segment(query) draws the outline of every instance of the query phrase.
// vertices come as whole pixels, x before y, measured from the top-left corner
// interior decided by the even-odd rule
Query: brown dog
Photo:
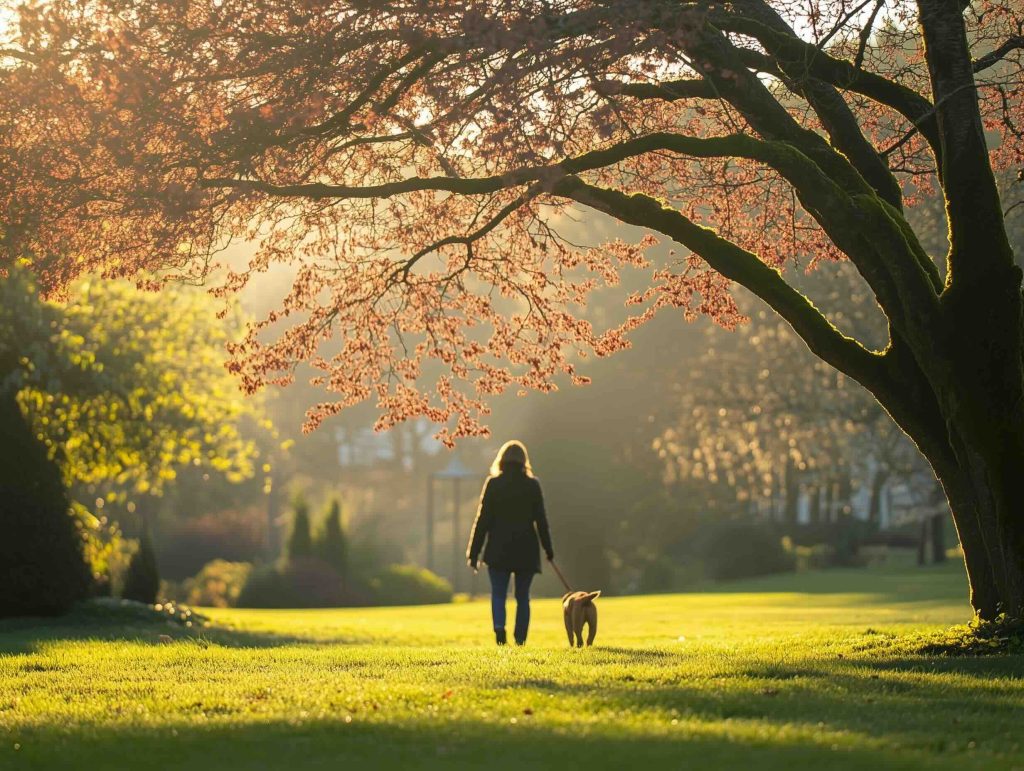
[[[591,646],[597,633],[597,610],[594,600],[601,595],[600,591],[588,592],[576,591],[567,593],[563,597],[563,612],[565,626],[570,647],[574,645],[574,635],[576,647],[583,647],[583,639],[582,634],[584,623],[588,626],[587,646]]]

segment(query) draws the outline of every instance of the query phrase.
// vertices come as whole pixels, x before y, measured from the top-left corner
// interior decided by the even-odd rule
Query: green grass
[[[969,618],[961,567],[940,568],[829,572],[745,582],[708,593],[600,599],[599,647],[578,651],[566,647],[557,600],[536,600],[529,647],[497,649],[491,642],[486,604],[479,602],[435,607],[301,611],[207,611],[215,626],[201,629],[82,615],[45,625],[14,622],[0,623],[0,769],[398,769],[849,768],[1024,769],[1024,655],[946,658],[918,654],[923,641]]]

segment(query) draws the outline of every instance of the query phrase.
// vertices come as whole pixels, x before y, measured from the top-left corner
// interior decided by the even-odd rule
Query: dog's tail
[[[583,597],[579,599],[582,604],[588,604],[599,597],[601,595],[601,591],[600,590],[588,593]]]

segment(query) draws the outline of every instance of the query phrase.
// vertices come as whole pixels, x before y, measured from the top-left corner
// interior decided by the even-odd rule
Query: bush
[[[699,554],[702,559],[707,577],[717,580],[737,579],[795,570],[795,556],[785,548],[781,537],[772,524],[742,520],[718,522],[707,529],[699,544]]]
[[[297,496],[293,503],[293,512],[292,529],[288,541],[286,553],[289,560],[312,557],[313,552],[308,505],[301,496]]]
[[[143,533],[137,550],[132,557],[128,567],[122,592],[122,598],[149,604],[155,604],[160,586],[160,579],[155,556],[147,528]]]
[[[289,559],[285,562],[256,568],[250,572],[237,600],[237,607],[256,608],[297,608],[334,607],[351,603],[342,588],[340,578],[331,566],[315,557]]]
[[[641,593],[646,594],[669,592],[676,588],[676,571],[672,561],[664,557],[658,557],[645,562],[641,568],[637,590]]]
[[[453,600],[453,591],[449,582],[428,570],[411,565],[389,565],[370,580],[369,585],[372,603],[378,605],[414,605],[447,603]]]
[[[3,587],[0,593],[0,618],[19,616],[60,614],[70,609],[75,602],[88,596],[92,587],[91,572],[83,556],[82,538],[67,510],[66,502],[59,499],[36,498],[22,490],[13,490],[0,485],[0,517],[5,531],[0,541],[0,563],[3,567]]]
[[[193,578],[187,580],[182,586],[179,593],[187,604],[192,605],[212,607],[233,607],[237,605],[239,598],[252,570],[252,564],[247,562],[231,562],[224,560],[214,560],[209,563]]]
[[[159,541],[155,546],[162,574],[167,578],[180,581],[193,577],[212,561],[220,559],[232,562],[252,562],[265,557],[267,525],[265,510],[254,508],[243,510],[227,510],[178,520],[161,530]]]
[[[793,555],[796,571],[802,571],[822,569],[834,566],[836,563],[835,548],[828,544],[815,544],[811,546],[794,545],[790,537],[783,538],[785,548]]]
[[[878,533],[873,533],[875,526],[851,516],[843,516],[836,521],[811,523],[790,527],[789,532],[799,561],[803,563],[800,567],[819,568],[842,566],[857,567],[867,564],[867,559],[862,557],[859,552],[862,545],[876,541]],[[804,547],[809,547],[814,553],[803,551]]]
[[[349,572],[348,568],[349,552],[348,541],[342,525],[340,504],[335,499],[331,504],[322,529],[315,544],[316,556],[333,567],[341,579],[344,586]]]
[[[70,506],[59,468],[49,456],[47,449],[38,439],[23,415],[19,404],[7,384],[0,392],[0,515],[4,530],[0,543],[0,565],[3,571],[3,585],[0,591],[0,617],[27,615],[50,615],[65,612],[77,601],[86,597],[92,588],[92,576],[83,554],[83,539],[74,519],[69,514]],[[12,340],[0,339],[0,350]]]

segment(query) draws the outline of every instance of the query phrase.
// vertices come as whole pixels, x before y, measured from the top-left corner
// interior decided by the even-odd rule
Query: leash
[[[565,588],[567,592],[571,593],[573,591],[555,562],[552,560],[548,560],[554,570],[556,574]]]

